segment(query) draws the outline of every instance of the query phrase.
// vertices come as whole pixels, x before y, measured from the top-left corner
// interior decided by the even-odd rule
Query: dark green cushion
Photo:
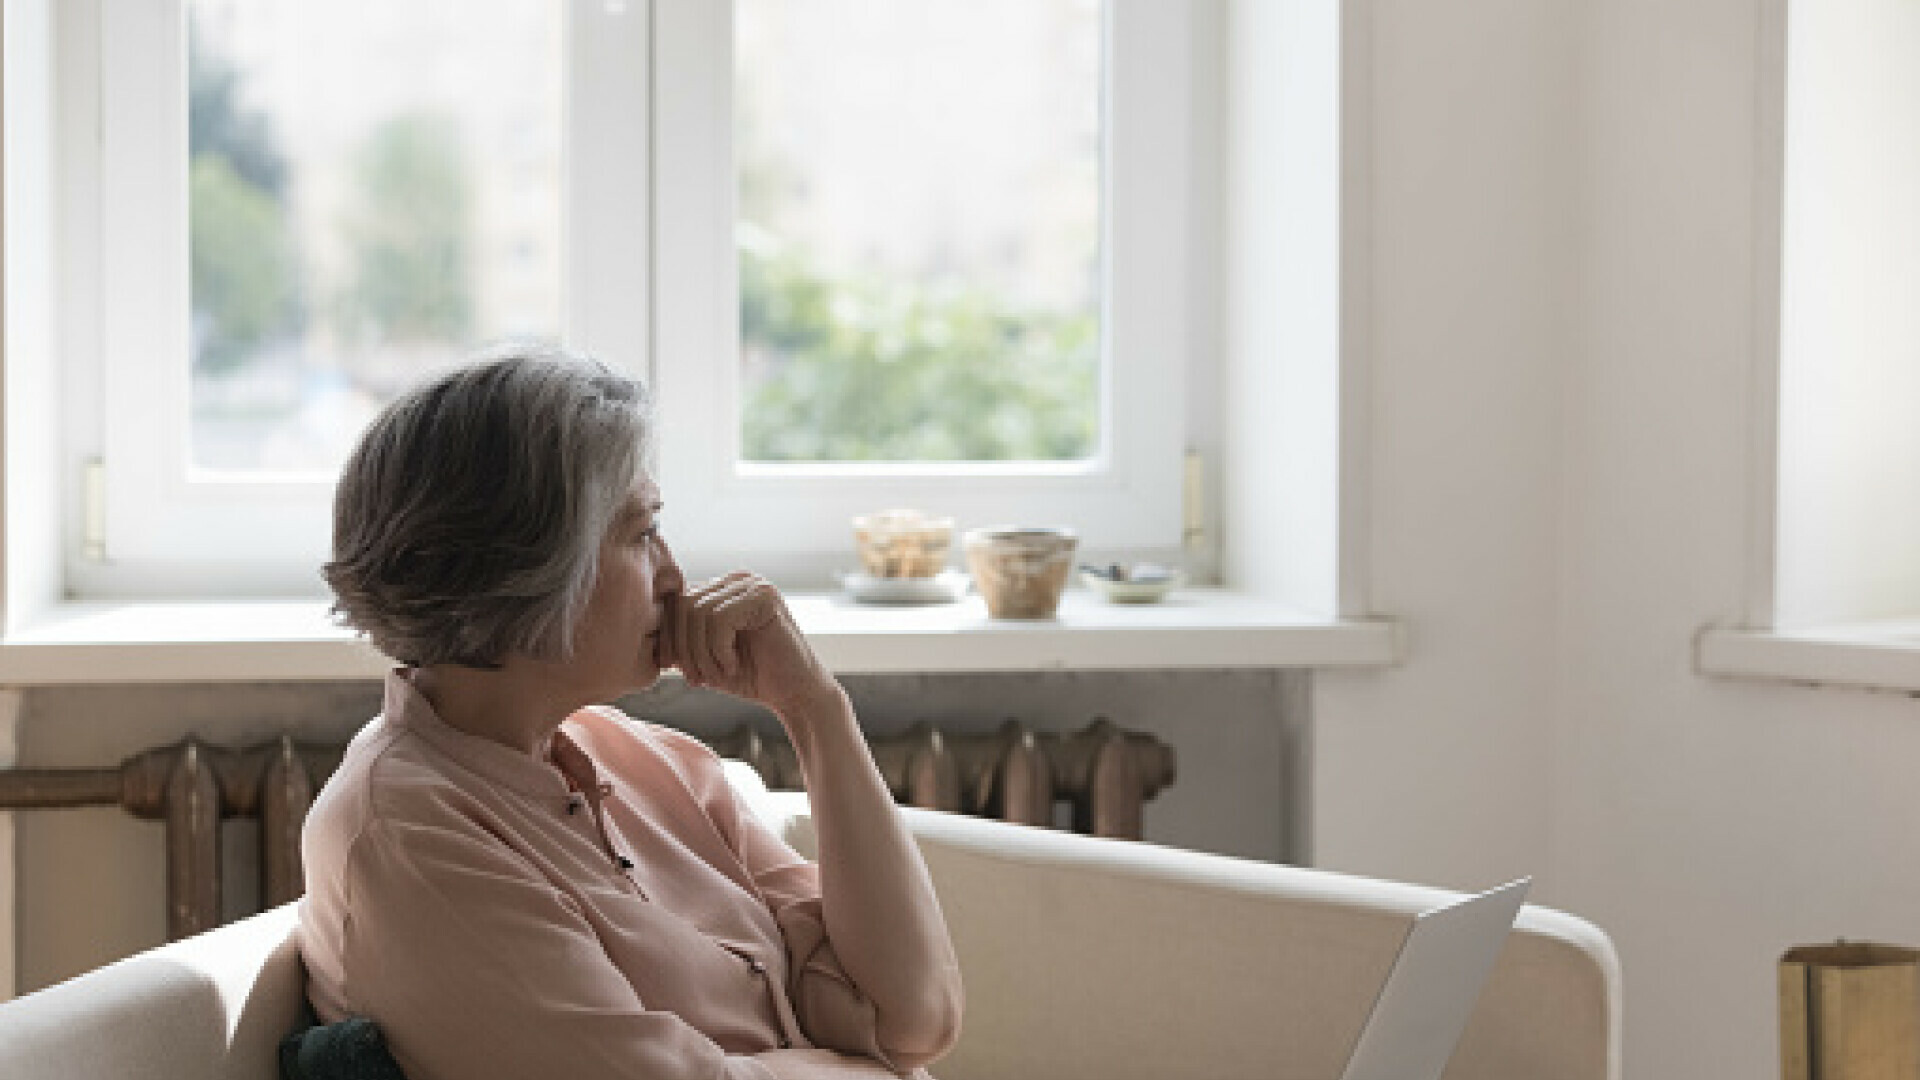
[[[407,1080],[387,1049],[380,1031],[370,1019],[356,1017],[334,1024],[319,1025],[309,1006],[305,1014],[305,1025],[284,1037],[278,1050],[281,1080]]]

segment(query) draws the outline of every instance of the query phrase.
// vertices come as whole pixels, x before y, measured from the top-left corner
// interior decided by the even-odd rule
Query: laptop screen
[[[1342,1080],[1438,1080],[1446,1067],[1530,887],[1530,877],[1426,911],[1416,918],[1380,991],[1342,1075]]]

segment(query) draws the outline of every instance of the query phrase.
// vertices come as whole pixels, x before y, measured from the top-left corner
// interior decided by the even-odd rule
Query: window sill
[[[1285,606],[1221,589],[1187,589],[1154,606],[1113,606],[1080,589],[1066,592],[1057,619],[1028,623],[990,621],[978,596],[953,604],[905,608],[864,606],[832,593],[790,593],[791,608],[824,662],[840,674],[866,673],[1266,667],[1373,667],[1397,664],[1403,652],[1399,625],[1388,620],[1326,621],[1307,616]],[[73,603],[56,608],[0,643],[0,685],[188,682],[361,680],[381,677],[389,661],[329,621],[319,600],[175,603]]]
[[[1695,647],[1696,669],[1707,675],[1920,694],[1920,621],[1893,621],[1807,628],[1793,631],[1741,630],[1710,626],[1699,634]]]

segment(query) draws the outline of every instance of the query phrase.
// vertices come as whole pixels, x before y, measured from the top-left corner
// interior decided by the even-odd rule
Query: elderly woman
[[[301,944],[313,1006],[324,1021],[371,1017],[410,1080],[919,1077],[957,1038],[963,998],[957,963],[926,870],[871,759],[846,693],[813,654],[773,585],[747,572],[688,587],[661,531],[662,494],[647,468],[652,422],[644,389],[596,362],[525,348],[480,360],[407,393],[377,417],[345,467],[336,495],[333,560],[324,569],[340,616],[400,664],[386,678],[382,713],[358,733],[306,822]],[[820,864],[805,862],[737,800],[716,757],[694,738],[628,717],[605,703],[650,685],[669,667],[688,680],[759,704],[778,715],[799,755],[819,835]]]

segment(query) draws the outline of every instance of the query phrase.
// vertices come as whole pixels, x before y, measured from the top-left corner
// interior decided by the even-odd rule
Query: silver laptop
[[[1351,1052],[1341,1080],[1438,1080],[1449,1061],[1530,887],[1530,876],[1419,914],[1407,936]]]

